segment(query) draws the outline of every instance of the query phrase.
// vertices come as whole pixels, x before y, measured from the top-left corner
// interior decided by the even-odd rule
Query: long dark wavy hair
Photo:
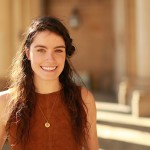
[[[17,122],[16,141],[21,143],[25,142],[28,138],[29,132],[29,127],[30,119],[34,111],[36,103],[35,94],[35,88],[33,80],[33,73],[30,62],[27,57],[25,52],[26,48],[29,49],[37,32],[41,32],[47,30],[55,33],[63,38],[65,42],[66,50],[66,57],[64,69],[60,75],[59,79],[63,89],[63,96],[64,96],[63,100],[67,108],[71,118],[72,125],[74,136],[76,140],[79,144],[86,144],[86,138],[88,134],[88,126],[86,108],[81,96],[81,90],[74,81],[73,78],[74,70],[71,65],[69,59],[73,54],[75,52],[75,48],[72,43],[72,39],[71,39],[67,29],[65,27],[58,19],[50,17],[41,17],[34,20],[31,24],[27,32],[23,41],[22,46],[16,57],[13,62],[11,74],[10,86],[11,92],[11,103],[9,119],[8,118],[6,129],[9,136],[9,132],[12,124],[15,120]]]

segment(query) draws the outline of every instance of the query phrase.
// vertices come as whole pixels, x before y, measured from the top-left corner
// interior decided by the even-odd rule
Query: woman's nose
[[[55,60],[54,54],[51,52],[50,52],[46,54],[46,60],[50,60],[51,61]]]

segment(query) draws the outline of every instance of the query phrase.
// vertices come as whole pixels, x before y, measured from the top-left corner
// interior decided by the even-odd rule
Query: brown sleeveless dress
[[[30,129],[29,138],[23,147],[21,143],[15,144],[16,124],[11,125],[10,133],[8,137],[8,141],[10,145],[12,150],[82,150],[82,146],[76,143],[76,142],[73,135],[71,125],[71,121],[68,113],[62,101],[61,92],[63,92],[63,90],[62,90],[48,94],[42,94],[36,93],[37,104],[35,108],[35,111],[30,121]],[[45,127],[46,119],[44,118],[43,114],[44,114],[48,119],[51,126],[48,128]],[[38,108],[38,104],[43,112],[44,113],[41,112],[39,106]]]

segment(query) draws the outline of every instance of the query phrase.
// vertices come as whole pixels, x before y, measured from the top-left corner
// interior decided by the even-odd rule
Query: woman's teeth
[[[55,67],[41,67],[42,69],[48,71],[52,71],[56,69],[56,65]]]

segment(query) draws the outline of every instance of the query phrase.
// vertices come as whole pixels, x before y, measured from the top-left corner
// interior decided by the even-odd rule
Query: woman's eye
[[[38,52],[44,53],[46,51],[43,49],[37,49],[37,53]]]
[[[56,49],[55,52],[56,52],[60,53],[64,51],[60,49]]]

